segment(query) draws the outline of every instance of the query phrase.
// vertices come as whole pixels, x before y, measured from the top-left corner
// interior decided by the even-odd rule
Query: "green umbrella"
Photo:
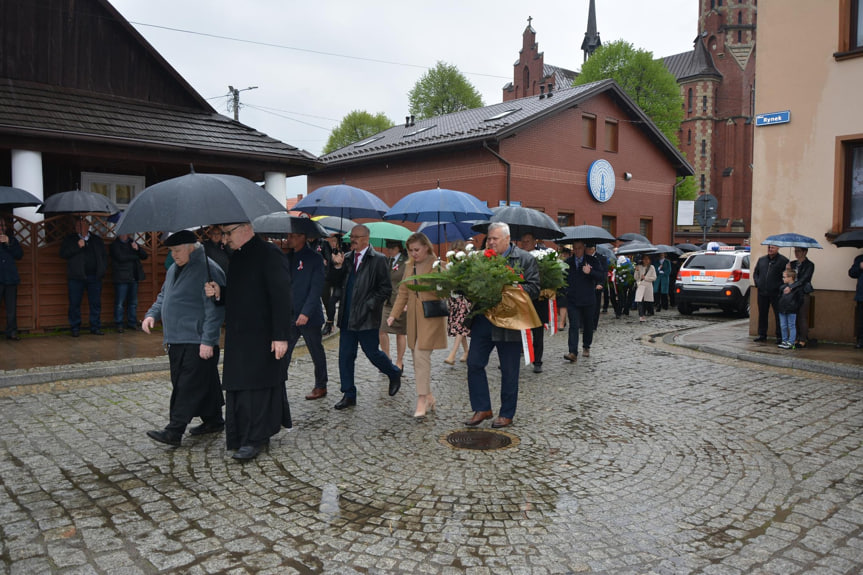
[[[386,222],[372,222],[363,224],[370,230],[370,245],[380,248],[383,248],[386,240],[397,240],[403,242],[414,232],[403,226]],[[349,242],[349,232],[342,237],[344,241]]]

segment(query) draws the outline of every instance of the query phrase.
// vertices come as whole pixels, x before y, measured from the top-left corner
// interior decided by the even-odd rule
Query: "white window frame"
[[[144,176],[138,176],[115,174],[88,172],[81,172],[81,189],[87,191],[91,191],[91,184],[104,184],[108,185],[109,191],[108,197],[121,208],[126,208],[129,204],[117,202],[116,193],[116,185],[133,186],[132,199],[144,189],[146,180]]]

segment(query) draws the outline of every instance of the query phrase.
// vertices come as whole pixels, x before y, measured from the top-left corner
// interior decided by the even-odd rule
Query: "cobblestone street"
[[[499,574],[503,573],[724,574],[860,573],[863,568],[863,385],[859,380],[741,362],[669,345],[656,335],[704,325],[714,320],[663,312],[645,323],[603,315],[590,357],[568,364],[565,333],[546,339],[544,374],[523,367],[511,447],[490,451],[455,449],[444,440],[470,413],[464,364],[444,365],[445,351],[434,352],[433,378],[438,411],[424,421],[414,421],[415,393],[409,351],[402,391],[390,399],[386,380],[359,354],[357,407],[340,412],[332,410],[339,397],[335,338],[328,341],[330,394],[317,402],[302,399],[312,386],[312,362],[300,352],[291,368],[288,386],[295,428],[275,436],[268,450],[251,463],[238,465],[225,450],[224,435],[186,437],[176,450],[153,443],[144,433],[165,425],[171,386],[166,371],[0,389],[0,573],[148,574],[155,573],[383,573]],[[497,358],[488,366],[494,407],[499,406]]]

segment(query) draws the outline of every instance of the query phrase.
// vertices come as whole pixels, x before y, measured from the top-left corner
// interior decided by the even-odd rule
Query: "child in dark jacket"
[[[797,314],[802,304],[803,296],[802,285],[793,285],[796,279],[796,271],[787,268],[782,275],[784,285],[781,289],[777,307],[779,313],[782,341],[777,347],[784,349],[795,349],[796,345],[796,320]]]

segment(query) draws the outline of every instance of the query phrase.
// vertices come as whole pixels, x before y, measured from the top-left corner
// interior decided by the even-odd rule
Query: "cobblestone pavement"
[[[442,350],[434,354],[433,388],[438,399],[437,413],[419,423],[412,418],[415,396],[408,352],[405,383],[396,398],[387,397],[387,381],[362,356],[358,361],[359,406],[339,413],[331,408],[339,400],[335,340],[329,342],[331,395],[314,402],[301,399],[311,388],[311,362],[297,357],[288,382],[296,430],[277,434],[266,453],[245,466],[231,460],[222,436],[185,437],[181,449],[166,448],[149,441],[144,432],[165,425],[170,387],[166,371],[0,389],[0,573],[148,574],[153,573],[386,573],[497,574],[501,573],[720,574],[861,573],[863,562],[863,382],[747,363],[665,345],[657,334],[703,325],[708,320],[665,313],[648,321],[603,319],[590,356],[573,365],[564,361],[565,333],[547,339],[543,374],[522,371],[519,407],[510,433],[516,444],[496,451],[456,449],[441,440],[469,415],[465,365],[446,366]],[[499,377],[494,358],[489,369],[496,407]]]

